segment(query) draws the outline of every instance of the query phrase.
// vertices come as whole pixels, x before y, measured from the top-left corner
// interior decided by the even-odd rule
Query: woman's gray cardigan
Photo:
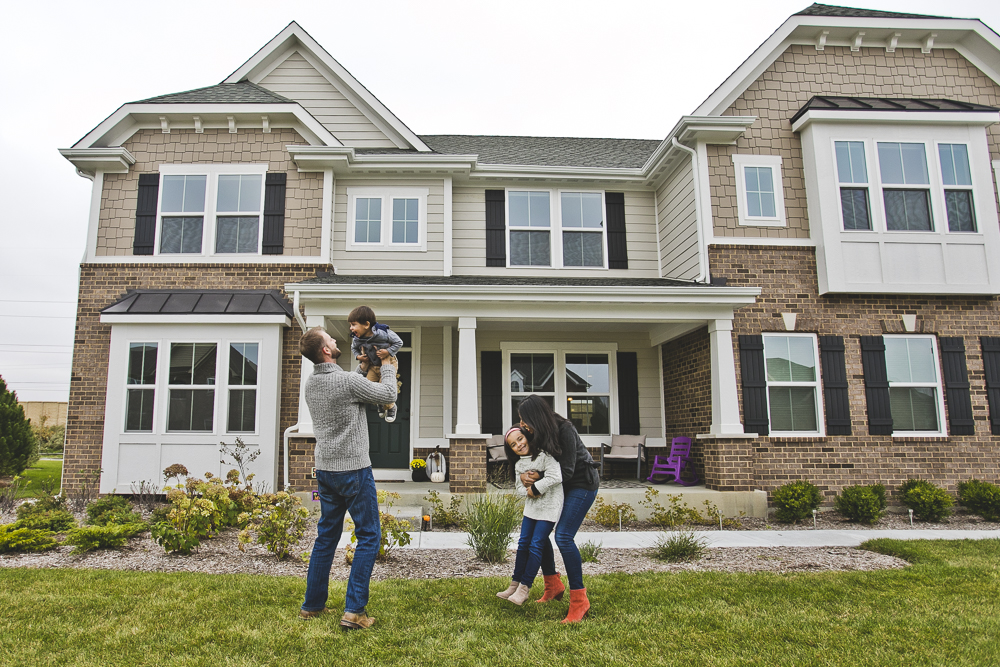
[[[562,485],[562,474],[560,462],[546,452],[540,452],[533,461],[530,456],[525,456],[518,459],[515,465],[515,470],[517,477],[530,469],[544,473],[543,477],[534,483],[534,488],[541,496],[533,498],[527,496],[527,488],[519,482],[515,483],[515,491],[517,495],[525,498],[524,516],[533,519],[558,523],[563,506],[564,496]]]

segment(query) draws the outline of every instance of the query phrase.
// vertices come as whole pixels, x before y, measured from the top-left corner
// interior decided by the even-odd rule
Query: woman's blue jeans
[[[570,589],[575,590],[583,589],[582,560],[575,541],[575,536],[596,498],[597,490],[589,490],[578,488],[571,488],[565,491],[563,508],[558,522],[555,527],[555,541],[563,558]],[[544,575],[556,574],[553,548],[550,541],[546,539],[543,548],[541,568]]]
[[[543,551],[546,544],[551,551],[549,536],[554,526],[554,522],[532,519],[525,516],[523,518],[512,580],[530,587],[535,579],[543,558]]]
[[[335,552],[343,531],[345,512],[349,512],[354,523],[357,542],[346,592],[345,613],[363,613],[368,602],[370,578],[382,539],[376,487],[371,467],[360,470],[341,472],[316,470],[321,507],[321,517],[318,524],[318,534],[310,557],[305,598],[302,609],[306,611],[319,611],[325,607],[328,598],[329,578]]]

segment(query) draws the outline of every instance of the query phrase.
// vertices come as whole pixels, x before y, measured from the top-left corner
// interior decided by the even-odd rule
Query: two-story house
[[[1000,167],[1000,37],[978,20],[939,18],[815,5],[791,17],[697,108],[658,140],[415,134],[294,22],[218,85],[125,104],[63,154],[93,185],[86,256],[82,264],[63,482],[71,489],[99,469],[101,492],[127,493],[138,480],[160,481],[163,467],[182,462],[194,473],[224,471],[217,448],[238,438],[261,451],[254,470],[271,487],[310,488],[311,418],[299,391],[312,366],[297,353],[301,331],[320,324],[348,346],[347,312],[366,303],[402,337],[400,417],[390,425],[370,414],[372,457],[377,479],[404,479],[411,459],[439,446],[449,457],[452,491],[480,491],[485,485],[485,439],[516,420],[516,405],[527,394],[543,395],[596,448],[613,434],[642,434],[653,453],[679,434],[695,437],[696,468],[710,489],[768,489],[802,476],[833,492],[848,484],[933,478],[951,487],[963,478],[1000,475],[1000,236],[996,176]]]

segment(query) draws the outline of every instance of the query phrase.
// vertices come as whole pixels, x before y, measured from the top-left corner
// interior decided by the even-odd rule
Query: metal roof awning
[[[131,290],[117,301],[101,311],[101,323],[175,322],[180,323],[270,323],[290,325],[294,312],[291,305],[279,290],[182,290]]]

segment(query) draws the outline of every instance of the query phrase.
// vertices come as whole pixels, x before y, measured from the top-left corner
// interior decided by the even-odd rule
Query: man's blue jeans
[[[381,530],[376,488],[372,468],[342,472],[316,470],[321,507],[321,516],[318,526],[318,535],[311,553],[305,598],[302,609],[306,611],[320,611],[327,605],[330,572],[337,546],[342,534],[345,512],[349,512],[354,523],[357,543],[346,592],[345,613],[360,613],[365,611],[369,595],[369,582],[381,541]]]
[[[574,538],[596,497],[597,492],[579,488],[570,488],[565,491],[563,509],[555,529],[555,541],[563,558],[570,589],[575,590],[583,589],[582,560]],[[546,539],[543,546],[541,568],[544,575],[556,574],[553,548],[550,541]]]
[[[523,518],[512,580],[530,587],[536,576],[542,560],[544,545],[550,545],[549,536],[554,526],[553,522],[533,519],[525,516]]]

